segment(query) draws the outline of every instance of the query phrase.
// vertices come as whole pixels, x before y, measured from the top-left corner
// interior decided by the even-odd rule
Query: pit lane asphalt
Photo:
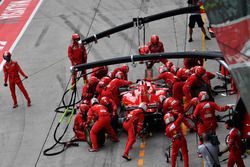
[[[98,167],[124,167],[137,166],[140,140],[138,140],[131,151],[132,161],[127,162],[121,158],[126,141],[126,133],[121,134],[119,143],[113,143],[108,141],[102,149],[97,153],[90,153],[87,151],[88,145],[82,142],[79,147],[70,148],[65,152],[57,156],[47,157],[43,155],[39,156],[41,150],[54,116],[54,110],[58,105],[69,77],[69,69],[70,65],[67,56],[67,49],[72,33],[79,32],[85,36],[97,33],[123,23],[131,21],[133,17],[141,16],[141,17],[186,6],[185,1],[179,0],[172,1],[168,0],[129,0],[125,1],[121,0],[94,0],[90,1],[84,0],[76,0],[72,1],[62,0],[58,0],[54,1],[44,0],[41,6],[19,42],[13,52],[13,59],[17,61],[30,78],[23,82],[30,95],[32,102],[32,106],[27,109],[25,99],[17,88],[17,95],[19,106],[17,109],[12,109],[12,101],[10,95],[9,89],[2,86],[4,82],[0,81],[0,102],[1,106],[0,113],[0,167],[31,167],[35,166],[40,167],[87,166]],[[202,46],[201,31],[196,27],[194,30],[194,42],[188,43],[186,24],[187,15],[183,15],[152,22],[146,25],[146,41],[153,34],[159,35],[165,47],[166,51],[202,50]],[[113,35],[109,38],[103,38],[93,45],[88,56],[88,62],[120,56],[126,56],[137,52],[138,44],[137,33],[137,29],[133,28]],[[171,166],[166,161],[164,154],[168,141],[162,133],[153,133],[153,137],[148,138],[144,149],[145,153],[143,166],[148,167],[156,167]],[[201,159],[197,159],[195,134],[187,134],[188,143],[190,166],[201,166]],[[137,65],[136,69],[130,65],[129,79],[133,81],[139,78],[144,78],[144,65]],[[49,147],[54,144],[53,133],[61,114],[58,114],[47,141],[45,145],[44,149]],[[210,41],[205,41],[205,51],[219,50],[215,38]],[[233,96],[226,97],[219,96],[215,97],[219,104],[234,103],[236,98]],[[220,147],[224,146],[224,137],[228,132],[224,130],[223,124],[219,124],[218,133],[221,143]],[[207,61],[206,66],[208,70],[215,72],[219,69],[217,62]],[[66,136],[66,140],[71,138],[73,134],[70,127]],[[175,61],[175,64],[181,66],[182,61]],[[219,83],[218,79],[212,82],[214,86]],[[249,158],[244,160],[246,164],[250,164]],[[182,167],[182,162],[178,160],[178,164]],[[78,86],[80,93],[81,87],[81,82]],[[1,72],[0,77],[3,78],[3,73]],[[176,30],[173,23],[175,23]]]

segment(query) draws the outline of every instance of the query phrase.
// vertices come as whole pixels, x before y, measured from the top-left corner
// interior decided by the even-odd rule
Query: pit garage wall
[[[250,27],[250,0],[203,0],[204,5],[206,13],[211,24],[215,29],[216,39],[227,63],[229,64],[230,73],[231,73],[239,91],[243,101],[246,107],[248,112],[250,112],[250,101],[249,103],[250,95]]]

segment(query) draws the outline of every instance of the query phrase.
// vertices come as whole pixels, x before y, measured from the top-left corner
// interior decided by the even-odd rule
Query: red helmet
[[[9,51],[5,51],[3,54],[3,59],[7,61],[10,61],[11,57],[11,53]]]
[[[206,72],[206,70],[201,66],[199,66],[195,68],[195,75],[199,77],[202,77]]]
[[[120,69],[121,69],[122,72],[127,73],[128,73],[129,69],[129,66],[125,64],[123,64]]]
[[[103,87],[107,85],[108,85],[111,80],[111,78],[107,77],[103,77],[98,84],[101,86],[99,87]]]
[[[166,125],[167,125],[175,120],[173,115],[170,113],[168,113],[164,115],[164,121]]]
[[[11,53],[9,51],[5,51],[3,54],[3,57],[7,56],[11,57]]]
[[[156,35],[152,35],[150,39],[151,43],[153,44],[157,44],[159,41],[159,37]]]
[[[205,100],[208,100],[209,98],[208,93],[205,91],[201,91],[198,96],[199,101],[201,102]]]
[[[168,67],[166,68],[170,70],[173,65],[174,64],[170,61],[169,61],[165,63],[165,66]]]
[[[90,107],[86,104],[82,103],[83,104],[80,104],[79,108],[81,113],[85,113],[88,112],[89,108]]]
[[[194,106],[195,106],[199,103],[199,99],[196,97],[195,97],[191,99],[190,103]]]
[[[167,72],[168,70],[166,66],[160,66],[158,69],[158,71],[160,74],[164,72]]]
[[[100,105],[101,104],[105,106],[109,105],[110,101],[109,103],[109,98],[105,96],[103,96],[100,101]]]
[[[190,70],[186,68],[182,67],[184,68],[181,68],[177,71],[176,76],[181,79],[184,80],[186,80],[191,74]]]
[[[92,98],[91,101],[91,105],[98,104],[99,104],[99,102],[97,98]]]
[[[141,102],[138,107],[139,108],[141,108],[145,113],[147,109],[148,108],[146,103],[145,102]]]
[[[75,33],[75,34],[72,35],[72,40],[80,40],[80,35]]]
[[[119,71],[118,71],[115,76],[115,77],[120,79],[124,79],[124,75],[123,72]]]
[[[180,105],[180,104],[179,100],[175,99],[173,99],[170,103],[170,107],[171,109],[175,109],[179,107]]]
[[[90,86],[94,86],[100,81],[96,78],[98,77],[92,76],[91,76],[88,81],[88,83]]]
[[[163,105],[164,109],[168,110],[175,109],[180,106],[180,104],[179,100],[176,99],[172,97],[168,97],[165,101],[164,99]]]
[[[145,46],[140,46],[139,49],[139,53],[140,55],[144,55],[149,53],[149,48],[146,44]]]
[[[178,72],[178,66],[177,68],[174,64],[172,67],[171,65],[170,71],[171,73],[176,74],[177,70]]]

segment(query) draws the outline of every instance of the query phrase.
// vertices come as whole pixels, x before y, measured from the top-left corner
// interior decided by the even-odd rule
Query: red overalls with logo
[[[166,136],[172,139],[172,152],[171,161],[172,167],[175,167],[176,165],[176,161],[178,153],[178,151],[180,148],[183,156],[184,162],[184,167],[188,167],[189,165],[188,154],[187,143],[185,138],[183,134],[180,126],[183,121],[183,115],[179,114],[178,118],[173,122],[167,125],[166,128],[165,132]]]
[[[160,73],[157,78],[158,80],[163,79],[167,85],[171,88],[172,88],[172,86],[176,80],[175,77],[175,75],[170,72],[162,72],[164,73]]]
[[[126,119],[124,123],[123,124],[123,128],[127,131],[128,135],[128,138],[124,152],[124,155],[128,155],[129,153],[129,151],[134,143],[135,143],[136,139],[136,134],[140,134],[141,131],[143,127],[144,117],[144,115],[142,109],[137,109],[130,111],[130,112],[126,117]]]
[[[100,67],[96,67],[92,69],[92,72],[90,76],[94,76],[99,79],[103,78],[103,77],[107,76],[108,71],[108,67],[106,66],[102,66]]]
[[[96,121],[91,129],[90,133],[90,137],[92,144],[92,149],[98,149],[97,138],[98,133],[103,127],[111,137],[113,141],[118,141],[118,139],[117,135],[116,135],[114,130],[111,125],[110,114],[105,106],[98,104],[96,104],[90,108],[88,112],[88,118],[87,123],[89,124],[92,120],[96,119]]]
[[[196,89],[201,87],[206,83],[203,79],[198,77],[194,74],[192,74],[186,81],[183,87],[183,92],[186,98],[187,103],[191,102],[190,101],[193,97],[193,93],[195,90]]]
[[[199,119],[197,126],[198,134],[200,136],[204,133],[214,133],[217,126],[217,124],[215,114],[215,110],[222,112],[225,111],[230,108],[228,106],[224,106],[224,107],[219,106],[214,102],[204,101],[206,102],[202,102],[197,105],[193,114],[193,117],[197,119]]]
[[[125,80],[117,78],[116,78],[112,80],[109,84],[106,89],[107,92],[111,92],[113,97],[113,99],[117,106],[118,106],[120,101],[119,98],[119,92],[118,88],[123,86],[127,86],[133,83],[130,81]]]
[[[164,46],[162,42],[160,41],[155,45],[150,42],[147,43],[150,53],[159,53],[164,52]],[[166,59],[160,59],[160,61],[164,64],[169,60]],[[153,61],[154,63],[156,62],[154,61]]]
[[[235,128],[233,128],[229,133],[228,142],[227,140],[228,144],[229,152],[228,167],[233,167],[235,163],[239,167],[245,167],[244,163],[241,157],[241,135],[239,130]]]
[[[79,112],[76,116],[74,121],[74,125],[73,129],[75,133],[75,135],[77,138],[78,139],[84,141],[86,141],[86,137],[84,132],[85,126],[86,128],[86,123],[83,119],[81,113]]]
[[[24,87],[19,75],[19,73],[24,77],[26,77],[25,73],[24,73],[20,67],[17,62],[11,60],[8,64],[8,62],[5,63],[3,67],[4,75],[4,82],[7,83],[8,78],[9,80],[9,86],[14,105],[18,104],[17,103],[17,100],[15,90],[15,85],[17,85],[25,97],[28,103],[30,103],[30,99],[28,94],[25,88]]]
[[[127,80],[128,78],[127,74],[128,76],[128,74],[120,69],[123,69],[120,67],[118,67],[114,69],[111,73],[111,78],[113,78],[114,79],[116,75],[117,72],[121,71],[124,75],[124,80]]]
[[[72,66],[79,65],[79,64],[86,63],[87,61],[87,54],[86,49],[83,44],[79,45],[78,43],[73,42],[68,48],[68,56],[71,62]],[[75,72],[72,76],[72,85],[76,84],[74,82],[75,76],[76,78],[76,74]],[[87,78],[87,76],[85,75],[83,75],[83,79],[86,80]],[[86,74],[86,70],[84,70],[82,74]]]

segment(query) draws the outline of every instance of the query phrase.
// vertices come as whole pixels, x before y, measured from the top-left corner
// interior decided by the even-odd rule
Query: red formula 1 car
[[[163,95],[167,97],[169,93],[169,89],[164,84],[153,82],[146,81],[142,80],[138,80],[136,84],[133,85],[128,88],[121,88],[120,90],[121,94],[122,98],[121,96],[122,113],[125,114],[130,111],[134,109],[138,108],[138,106],[141,102],[145,102],[148,104],[148,108],[146,112],[144,114],[145,118],[144,123],[144,128],[143,132],[145,133],[150,132],[152,128],[158,125],[162,126],[163,122],[162,106],[160,104],[160,100],[158,96]]]

